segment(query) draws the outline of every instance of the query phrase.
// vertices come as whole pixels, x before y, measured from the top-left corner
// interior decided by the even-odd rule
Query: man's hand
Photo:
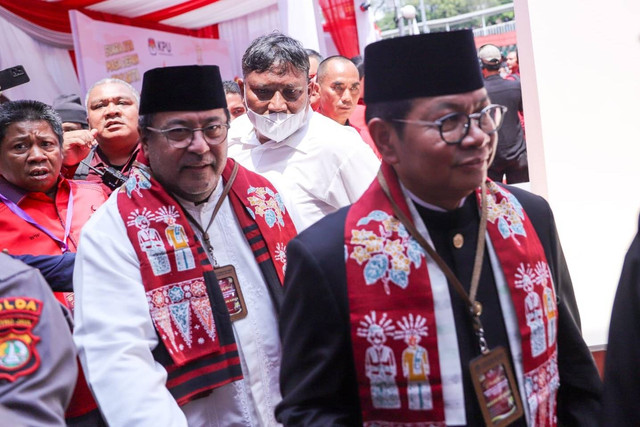
[[[96,138],[98,131],[97,129],[86,130],[85,128],[81,130],[77,130],[64,132],[63,137],[63,147],[62,145],[63,163],[64,166],[74,166],[78,164],[86,157],[93,146],[97,143]]]

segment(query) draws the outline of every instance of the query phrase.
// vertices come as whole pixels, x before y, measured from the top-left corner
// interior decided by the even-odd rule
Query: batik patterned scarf
[[[126,225],[128,236],[138,256],[142,278],[152,319],[160,340],[170,356],[170,361],[162,361],[169,373],[168,386],[180,404],[186,403],[194,396],[242,377],[235,339],[222,294],[207,256],[179,204],[151,175],[150,169],[146,165],[140,164],[133,168],[129,179],[120,189],[118,195],[118,209]],[[229,194],[231,205],[269,287],[281,287],[286,266],[285,245],[295,235],[295,228],[279,196],[266,179],[240,167]],[[199,384],[184,390],[188,369],[181,369],[189,365],[195,366],[200,378]],[[229,179],[235,162],[229,158],[222,174],[224,183]],[[203,374],[209,377],[208,381],[202,381]]]
[[[442,378],[438,350],[438,337],[431,283],[426,263],[426,253],[394,216],[392,208],[377,179],[359,200],[350,208],[345,225],[345,250],[352,342],[364,425],[423,426],[445,426]],[[528,217],[515,197],[489,180],[486,197],[489,211],[487,230],[508,284],[515,307],[521,336],[525,388],[531,426],[555,426],[555,395],[558,385],[556,340],[557,311],[551,277],[542,246]],[[384,162],[382,168],[393,198],[407,218],[412,218],[394,170]],[[468,361],[462,361],[462,369],[468,369]],[[477,197],[482,197],[478,188]]]

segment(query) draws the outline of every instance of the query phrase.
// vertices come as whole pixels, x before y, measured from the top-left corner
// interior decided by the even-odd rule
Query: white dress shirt
[[[269,141],[261,145],[247,116],[242,116],[233,121],[229,133],[228,141],[229,146],[228,155],[236,160],[243,166],[266,177],[287,199],[292,201],[292,218],[299,232],[311,225],[326,215],[354,202],[364,193],[376,175],[380,162],[371,149],[352,127],[340,125],[336,122],[318,113],[311,112],[311,117],[307,123],[292,135],[280,142]]]
[[[231,426],[275,426],[274,408],[281,399],[278,382],[281,349],[277,329],[276,315],[259,268],[227,198],[223,204],[208,232],[219,265],[234,265],[247,308],[248,316],[233,323],[244,379],[216,389],[209,395],[179,407],[165,385],[167,374],[163,366],[153,359],[152,351],[158,344],[158,337],[153,325],[140,272],[138,257],[127,235],[125,226],[117,206],[117,193],[114,193],[84,227],[77,255],[74,276],[76,303],[74,338],[88,382],[109,425],[116,426]],[[192,203],[180,201],[192,216],[206,226],[222,190],[221,180],[208,202],[196,206]]]

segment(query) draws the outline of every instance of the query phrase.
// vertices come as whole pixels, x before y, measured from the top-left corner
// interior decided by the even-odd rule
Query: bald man
[[[373,151],[379,159],[381,158],[365,123],[358,125],[349,121],[358,104],[361,94],[362,84],[357,66],[348,58],[341,56],[332,56],[321,62],[318,68],[317,79],[319,90],[318,112],[342,125],[347,125],[356,129],[363,140]]]
[[[320,63],[317,74],[317,80],[319,87],[320,99],[318,112],[343,125],[348,124],[347,122],[358,102],[360,95],[360,82],[358,70],[351,60],[342,56],[331,56]]]

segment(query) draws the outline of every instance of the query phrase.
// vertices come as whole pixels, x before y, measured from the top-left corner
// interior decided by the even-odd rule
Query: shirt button
[[[464,237],[459,233],[458,233],[453,236],[453,246],[457,249],[461,249],[464,244]]]

